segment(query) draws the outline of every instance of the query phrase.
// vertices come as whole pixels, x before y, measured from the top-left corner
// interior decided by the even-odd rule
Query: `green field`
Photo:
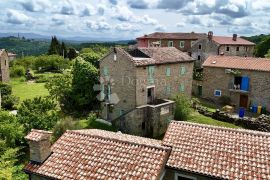
[[[49,95],[48,90],[44,87],[45,83],[39,83],[23,81],[25,80],[21,78],[12,78],[10,82],[10,83],[12,87],[12,91],[13,95],[14,95],[20,98],[20,102],[21,102],[26,99],[33,99],[34,97],[41,96],[45,96]]]
[[[242,128],[231,123],[224,122],[216,120],[206,116],[202,115],[197,112],[192,112],[192,113],[189,118],[188,122],[192,122],[202,124],[206,124],[216,126],[231,128]]]

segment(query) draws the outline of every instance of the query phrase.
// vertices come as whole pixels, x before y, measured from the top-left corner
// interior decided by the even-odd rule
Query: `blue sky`
[[[217,35],[230,35],[234,33],[241,35],[251,35],[265,33],[270,33],[270,0],[1,0],[0,5],[1,9],[0,14],[0,32],[30,32],[45,35],[55,35],[65,37],[77,36],[126,39],[134,38],[141,35],[157,31],[176,32],[207,32],[211,30]]]

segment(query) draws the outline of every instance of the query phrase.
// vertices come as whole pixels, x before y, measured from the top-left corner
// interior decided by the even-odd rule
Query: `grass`
[[[192,113],[189,118],[188,122],[192,122],[202,124],[206,124],[216,126],[231,128],[242,128],[239,126],[237,126],[231,123],[224,122],[216,120],[206,116],[202,115],[197,112],[192,112]]]
[[[20,98],[20,102],[21,102],[26,99],[33,99],[34,97],[41,96],[45,96],[49,95],[48,91],[45,87],[45,83],[30,83],[22,80],[25,80],[22,78],[12,78],[10,82],[10,83],[12,87],[12,91],[13,95],[14,95]]]
[[[88,120],[84,119],[83,120],[79,120],[78,123],[79,126],[84,129],[100,129],[110,131],[116,132],[118,130],[115,127],[111,126],[108,125],[97,121],[94,121],[89,124],[88,125]]]

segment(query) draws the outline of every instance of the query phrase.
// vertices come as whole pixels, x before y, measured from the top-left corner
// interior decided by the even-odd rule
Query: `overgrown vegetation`
[[[191,112],[191,102],[189,98],[184,95],[180,94],[181,95],[177,95],[174,99],[175,103],[175,113],[174,118],[175,120],[184,121],[188,120],[188,118]]]

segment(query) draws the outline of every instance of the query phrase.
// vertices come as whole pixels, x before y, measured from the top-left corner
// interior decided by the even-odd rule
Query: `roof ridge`
[[[252,130],[239,128],[237,129],[225,127],[222,127],[211,125],[202,124],[190,122],[178,121],[173,120],[170,122],[175,123],[182,124],[186,124],[195,126],[208,128],[222,130],[227,130],[227,131],[243,133],[248,134],[264,136],[270,137],[270,133],[269,132],[265,132]]]
[[[126,135],[138,138],[143,138],[147,140],[152,140],[161,142],[159,146],[153,144],[153,145],[148,144],[144,143],[133,142],[131,141],[120,139],[119,139],[112,137],[105,137],[101,135],[95,134],[91,134],[83,133],[79,131],[73,130],[68,130],[65,132],[70,133],[78,134],[90,137],[98,138],[108,140],[114,140],[112,141],[127,143],[136,145],[140,145],[148,147],[153,148],[164,150],[170,150],[171,148],[162,145],[162,141],[160,140],[159,140],[148,138],[137,136],[135,136],[127,134],[123,134],[121,135]],[[113,133],[117,134],[115,132],[111,132],[98,129],[92,129],[95,130],[102,131],[108,133]]]

